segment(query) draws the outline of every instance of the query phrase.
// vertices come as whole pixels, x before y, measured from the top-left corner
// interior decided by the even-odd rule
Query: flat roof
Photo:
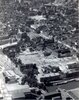
[[[19,85],[18,83],[14,83],[12,84],[6,84],[6,87],[9,92],[16,91],[20,91],[25,90],[23,91],[27,90],[27,92],[31,91],[29,90],[29,86],[27,84],[25,85]]]
[[[39,21],[42,20],[46,20],[46,18],[45,18],[41,15],[35,15],[37,16],[32,16],[29,18],[34,19],[35,19]]]
[[[41,78],[52,77],[59,76],[61,74],[57,73],[50,73],[46,74],[43,74],[45,75],[39,74],[38,77]]]

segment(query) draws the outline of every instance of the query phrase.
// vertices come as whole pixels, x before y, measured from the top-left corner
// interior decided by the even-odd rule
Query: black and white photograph
[[[79,4],[78,0],[0,0],[0,100],[79,100]]]

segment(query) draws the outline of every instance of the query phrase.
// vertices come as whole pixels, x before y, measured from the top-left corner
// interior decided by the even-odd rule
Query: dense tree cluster
[[[75,40],[73,41],[78,41],[79,37],[78,32],[79,32],[78,27],[78,7],[77,9],[78,5],[78,1],[76,0],[71,0],[73,1],[69,0],[71,1],[67,3],[66,1],[65,4],[57,5],[51,4],[53,5],[48,7],[48,6],[43,7],[45,6],[43,6],[42,10],[43,8],[43,13],[47,18],[47,27],[49,27],[49,31],[50,29],[52,35],[57,36],[57,38],[63,41],[68,41],[69,43],[71,39],[71,41]]]
[[[78,26],[78,0],[62,0],[60,3],[60,0],[49,0],[51,1],[45,0],[32,0],[34,1],[28,0],[30,1],[22,0],[3,0],[1,1],[1,5],[0,7],[4,17],[2,21],[3,21],[3,22],[6,26],[4,30],[4,33],[6,33],[10,35],[14,35],[15,33],[15,36],[18,32],[18,28],[19,29],[23,32],[28,31],[26,32],[31,31],[27,28],[32,24],[34,24],[34,20],[30,19],[29,20],[29,15],[33,14],[34,12],[36,16],[40,11],[40,14],[45,16],[47,18],[46,20],[45,27],[47,26],[46,30],[49,34],[48,35],[52,34],[53,36],[57,36],[57,38],[63,41],[67,41],[69,42],[75,40],[73,41],[78,42],[79,35],[78,34],[79,31]],[[51,2],[51,6],[47,6],[44,4],[49,3]],[[39,29],[41,28],[41,27],[37,29],[37,30],[35,31],[40,33]],[[34,9],[38,10],[36,11],[32,10]],[[42,30],[44,30],[43,28]]]

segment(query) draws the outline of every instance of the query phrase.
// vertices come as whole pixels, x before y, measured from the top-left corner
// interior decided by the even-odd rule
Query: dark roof
[[[79,71],[79,63],[74,63],[72,64],[68,64],[68,68],[71,69],[78,69]]]
[[[70,53],[70,50],[68,49],[62,49],[58,50],[58,53]]]

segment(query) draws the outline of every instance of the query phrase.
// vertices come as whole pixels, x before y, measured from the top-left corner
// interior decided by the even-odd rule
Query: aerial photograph
[[[0,0],[0,100],[79,100],[79,4],[78,0]]]

